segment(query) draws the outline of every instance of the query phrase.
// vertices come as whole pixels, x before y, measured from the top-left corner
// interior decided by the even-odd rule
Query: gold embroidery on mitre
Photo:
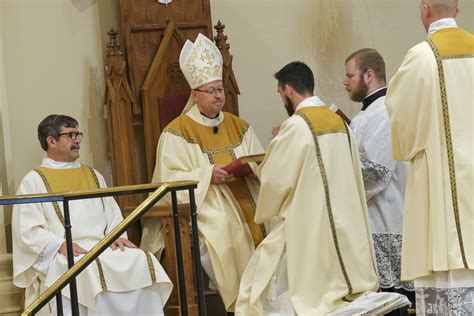
[[[180,56],[180,66],[183,73],[191,88],[194,89],[204,84],[219,80],[222,80],[222,66],[223,62],[221,53],[214,43],[204,35],[199,34],[194,43],[194,44],[188,40],[183,47]]]

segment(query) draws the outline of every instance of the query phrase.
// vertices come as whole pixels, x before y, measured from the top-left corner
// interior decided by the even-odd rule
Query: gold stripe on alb
[[[142,249],[145,254],[147,261],[149,272],[151,279],[152,284],[154,284],[157,282],[156,275],[153,263],[153,261],[149,252]]]
[[[296,112],[293,114],[300,116],[306,123],[310,130],[312,134],[315,146],[318,165],[320,170],[325,193],[325,197],[329,220],[333,238],[334,245],[337,253],[339,263],[349,292],[348,295],[352,294],[353,290],[341,253],[338,241],[332,209],[328,181],[322,156],[317,135],[312,125],[307,116],[300,112]]]
[[[65,225],[65,221],[62,213],[57,201],[53,201],[55,202],[52,202],[55,212],[58,218],[63,226]],[[38,174],[41,178],[46,188],[48,193],[52,193],[52,190],[50,185],[46,177],[42,171],[38,169],[34,169],[34,171],[38,173]]]
[[[97,265],[98,269],[101,286],[103,291],[107,291],[107,286],[104,275],[101,263],[98,257],[95,261]]]
[[[99,187],[100,189],[100,184],[96,174],[93,168],[89,166],[86,166],[89,170],[90,171],[95,183],[98,189]]]
[[[464,268],[469,269],[467,262],[463,242],[463,237],[461,227],[459,210],[457,192],[455,168],[455,164],[451,132],[446,87],[443,64],[442,59],[436,46],[431,39],[426,39],[431,48],[435,56],[438,68],[438,72],[440,85],[440,90],[442,106],[444,128],[448,163],[451,188],[451,193],[454,215],[460,249],[464,266]]]

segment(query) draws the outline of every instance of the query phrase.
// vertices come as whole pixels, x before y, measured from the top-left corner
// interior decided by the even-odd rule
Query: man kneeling
[[[138,248],[124,236],[118,239],[76,278],[79,304],[81,315],[89,315],[102,314],[117,315],[130,313],[144,315],[163,315],[163,307],[172,289],[171,282],[161,266],[154,256]],[[17,287],[26,288],[25,301],[27,306],[68,270],[65,240],[64,217],[61,203],[53,202],[15,205],[12,218],[13,241],[14,282]],[[29,172],[21,182],[17,194],[36,194],[102,188],[106,186],[104,179],[96,170],[78,162],[80,144],[83,134],[78,131],[78,123],[74,118],[63,115],[49,115],[38,125],[38,137],[41,145],[47,154],[40,167]],[[70,214],[72,226],[73,250],[76,261],[101,240],[123,220],[119,207],[112,197],[70,201]],[[52,300],[49,306],[42,309],[42,314],[54,313],[56,300]],[[65,314],[70,314],[68,300],[64,297]],[[61,293],[67,297],[70,291],[66,290]]]

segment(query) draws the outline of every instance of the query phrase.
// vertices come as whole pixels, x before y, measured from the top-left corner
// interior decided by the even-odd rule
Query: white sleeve
[[[50,265],[52,261],[58,253],[61,246],[65,239],[58,238],[54,238],[43,248],[39,255],[37,259],[32,266],[33,269],[42,274],[46,275],[48,271]]]

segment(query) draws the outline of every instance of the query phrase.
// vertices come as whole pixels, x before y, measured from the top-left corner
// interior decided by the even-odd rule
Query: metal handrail
[[[24,311],[21,315],[30,315],[37,312],[66,286],[70,283],[75,282],[75,277],[100,255],[108,247],[134,223],[140,219],[156,202],[169,192],[172,192],[173,198],[173,214],[175,221],[178,220],[177,204],[174,197],[177,190],[189,190],[191,205],[191,212],[192,218],[196,216],[196,208],[194,202],[194,190],[197,185],[197,181],[178,181],[174,182],[127,186],[115,187],[81,191],[49,194],[40,194],[16,196],[9,196],[0,197],[0,205],[10,204],[33,203],[57,201],[63,201],[67,207],[67,201],[89,198],[94,198],[115,195],[119,195],[144,192],[149,192],[154,189],[158,188],[134,210],[119,224],[74,265],[31,304]],[[198,299],[202,290],[202,281],[200,277],[196,277]],[[187,315],[187,303],[185,294],[181,306],[184,307],[183,314]],[[200,314],[204,316],[205,303],[199,302]],[[183,265],[181,256],[178,252],[178,266]],[[195,259],[195,268],[200,269],[200,261]],[[197,239],[197,225],[193,234],[193,239]],[[199,257],[199,249],[195,249],[194,257]],[[184,280],[184,275],[179,281]],[[179,249],[181,244],[177,244]],[[199,270],[195,272],[199,274]],[[179,231],[174,234],[179,234]]]

